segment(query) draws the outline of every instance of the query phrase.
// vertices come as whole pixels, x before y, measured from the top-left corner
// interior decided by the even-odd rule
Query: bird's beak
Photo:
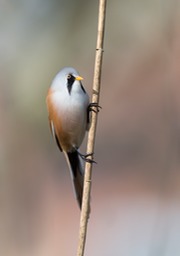
[[[80,76],[76,76],[75,79],[76,80],[80,81],[84,79]]]

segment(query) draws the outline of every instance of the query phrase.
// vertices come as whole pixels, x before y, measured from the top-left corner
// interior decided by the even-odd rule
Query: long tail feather
[[[84,168],[81,160],[79,156],[77,151],[73,151],[68,153],[64,152],[66,158],[70,169],[73,182],[73,185],[77,201],[80,208],[81,210],[82,200],[83,192],[84,174]]]

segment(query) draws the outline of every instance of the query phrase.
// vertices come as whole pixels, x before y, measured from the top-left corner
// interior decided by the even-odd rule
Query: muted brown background
[[[101,98],[100,104],[103,108],[99,115],[95,157],[98,164],[93,167],[92,201],[92,211],[88,230],[86,256],[112,255],[135,256],[180,256],[179,238],[180,230],[179,216],[180,212],[180,87],[180,4],[178,0],[148,0],[144,1],[136,0],[120,1],[108,1],[107,12]],[[44,256],[75,255],[76,251],[80,213],[72,193],[70,176],[63,156],[58,150],[50,135],[47,119],[45,100],[47,90],[55,74],[64,66],[74,66],[84,78],[84,85],[91,94],[96,38],[98,1],[71,1],[29,0],[20,1],[0,0],[0,7],[0,176],[0,255],[13,256]]]

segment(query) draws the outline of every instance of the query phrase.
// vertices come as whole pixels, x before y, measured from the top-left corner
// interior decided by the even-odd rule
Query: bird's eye
[[[72,77],[72,75],[70,74],[67,75],[67,80],[71,79]]]

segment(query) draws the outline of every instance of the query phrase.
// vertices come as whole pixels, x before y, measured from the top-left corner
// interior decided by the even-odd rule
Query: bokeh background
[[[95,157],[98,164],[93,167],[92,201],[92,210],[89,222],[86,250],[86,256],[112,255],[135,256],[180,256],[179,236],[180,232],[180,101],[180,2],[175,0],[113,0],[108,2],[107,9],[101,96],[100,104],[103,108],[99,115]],[[66,0],[26,0],[22,1],[0,0],[0,255],[13,256],[44,256],[75,255],[78,238],[80,213],[73,196],[70,176],[63,156],[58,150],[50,134],[47,118],[45,99],[48,88],[55,74],[64,66],[74,66],[84,78],[84,85],[91,96],[97,29],[98,1]],[[84,144],[82,151],[86,150]]]

